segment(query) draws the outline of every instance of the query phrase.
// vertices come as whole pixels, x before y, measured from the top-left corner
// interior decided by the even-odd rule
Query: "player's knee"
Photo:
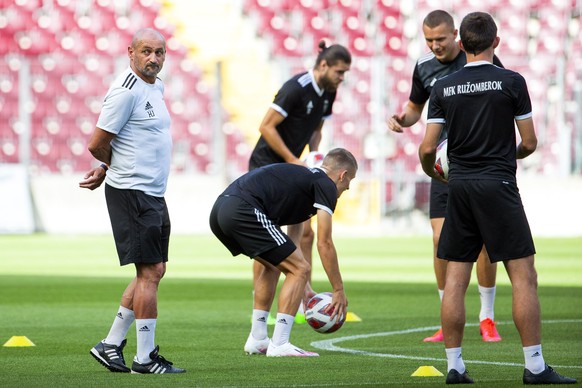
[[[297,268],[297,275],[303,277],[307,279],[308,278],[310,273],[311,273],[311,266],[307,261],[303,259],[298,263]]]
[[[315,235],[313,229],[309,228],[304,228],[303,230],[302,239],[305,241],[309,241],[313,242]]]
[[[536,290],[538,286],[538,277],[535,268],[531,270],[529,276],[529,284],[531,284]]]
[[[137,265],[137,276],[138,280],[145,281],[158,284],[165,274],[165,267],[164,263],[154,263],[152,264],[141,264]]]

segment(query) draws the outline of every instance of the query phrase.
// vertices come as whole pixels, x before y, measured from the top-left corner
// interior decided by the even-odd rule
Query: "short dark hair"
[[[430,28],[434,28],[444,23],[453,30],[455,29],[454,21],[452,16],[447,12],[443,10],[436,10],[429,13],[424,19],[423,24]]]
[[[490,14],[483,12],[473,12],[465,16],[462,21],[460,28],[460,37],[465,52],[470,54],[477,55],[484,51],[492,46],[494,41],[497,36],[497,27],[493,18]]]
[[[329,151],[325,156],[323,162],[323,166],[329,167],[331,169],[345,169],[354,173],[358,170],[358,164],[356,159],[351,152],[343,148],[336,148]]]
[[[336,44],[327,47],[326,43],[323,39],[319,44],[319,52],[316,61],[315,66],[317,67],[321,62],[321,61],[325,60],[329,66],[334,66],[337,62],[342,61],[349,65],[351,62],[351,55],[348,49],[342,45]]]

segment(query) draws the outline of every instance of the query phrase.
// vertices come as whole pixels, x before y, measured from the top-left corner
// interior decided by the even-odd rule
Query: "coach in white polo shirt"
[[[170,130],[170,117],[163,98],[164,89],[162,81],[157,77],[165,61],[166,45],[164,37],[156,30],[144,29],[135,33],[128,51],[130,66],[116,78],[106,95],[101,113],[88,147],[90,153],[104,164],[87,173],[79,186],[93,190],[105,180],[105,194],[117,250],[121,265],[134,264],[136,268],[136,276],[124,291],[119,309],[107,337],[92,348],[90,352],[93,357],[112,372],[153,373],[178,373],[186,371],[175,366],[160,355],[154,337],[157,318],[157,288],[166,270],[170,232],[170,220],[164,196],[170,168],[172,145]],[[135,319],[137,338],[137,352],[131,367],[126,366],[123,354],[127,332]]]

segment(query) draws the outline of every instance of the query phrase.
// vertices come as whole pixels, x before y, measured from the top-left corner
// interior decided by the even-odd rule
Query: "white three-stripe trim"
[[[287,242],[284,236],[271,222],[264,214],[257,209],[254,208],[257,219],[273,238],[279,246]]]
[[[162,365],[158,364],[156,364],[150,369],[152,373],[157,374],[163,374],[166,370],[168,368],[163,368]]]
[[[114,359],[118,359],[119,357],[116,350],[114,349],[109,349],[105,350],[105,352],[108,357],[113,360]]]

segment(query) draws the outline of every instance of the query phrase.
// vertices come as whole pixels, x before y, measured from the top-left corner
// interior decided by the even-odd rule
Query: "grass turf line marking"
[[[376,337],[407,334],[411,333],[438,330],[441,326],[430,326],[387,332],[383,332],[363,334],[341,337],[325,340],[311,342],[311,346],[318,349],[332,351],[362,355],[367,356],[426,361],[435,361],[446,362],[446,358],[441,358],[414,356],[399,354],[379,353],[340,347],[334,344],[346,341]],[[465,363],[523,367],[523,363],[496,362],[492,361],[476,360],[463,359]],[[541,324],[579,323],[582,323],[582,320],[572,319],[574,320],[544,320]],[[582,366],[560,365],[551,365],[557,368],[567,368],[582,369]],[[497,322],[498,325],[513,324],[513,322]],[[467,327],[476,326],[480,324],[466,324]]]

